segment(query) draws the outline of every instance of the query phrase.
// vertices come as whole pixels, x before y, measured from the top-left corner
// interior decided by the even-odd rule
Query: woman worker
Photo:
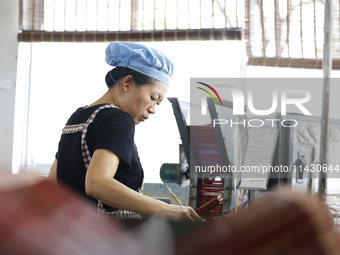
[[[117,217],[131,218],[140,214],[145,215],[157,214],[174,220],[181,219],[187,219],[195,221],[202,220],[191,207],[172,205],[146,196],[139,193],[142,188],[144,174],[138,155],[134,140],[135,125],[147,120],[150,114],[155,114],[156,106],[160,104],[165,96],[173,70],[173,64],[165,55],[153,48],[130,42],[111,42],[106,49],[106,62],[115,68],[108,72],[105,78],[108,90],[102,97],[88,106],[79,108],[72,114],[62,132],[57,154],[49,173],[49,178],[65,183],[96,204],[101,212],[113,214]],[[155,150],[159,141],[154,141],[150,136],[150,144],[154,144]]]

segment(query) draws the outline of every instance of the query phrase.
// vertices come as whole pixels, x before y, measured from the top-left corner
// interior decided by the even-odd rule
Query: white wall
[[[0,126],[0,172],[11,172],[12,164],[13,138],[14,122],[15,95],[16,83],[17,53],[18,49],[17,35],[18,31],[18,0],[0,0],[0,32],[1,36],[0,41],[0,119],[1,117]]]

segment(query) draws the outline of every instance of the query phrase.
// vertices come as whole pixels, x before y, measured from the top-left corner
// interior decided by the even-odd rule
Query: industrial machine
[[[243,196],[249,202],[266,195],[272,187],[279,185],[288,185],[293,190],[318,192],[318,175],[322,166],[318,163],[320,143],[320,118],[296,114],[288,114],[284,116],[277,112],[274,117],[281,124],[284,120],[285,125],[277,125],[266,128],[257,129],[248,128],[246,147],[243,151],[237,143],[246,133],[241,133],[237,139],[235,127],[215,127],[211,124],[201,125],[187,125],[186,121],[177,98],[168,98],[172,105],[182,142],[180,149],[180,164],[164,164],[161,169],[161,177],[164,182],[175,182],[181,185],[189,185],[190,189],[189,196],[189,205],[196,209],[219,194],[223,195],[223,204],[207,213],[204,218],[214,217],[237,211],[238,207],[241,202],[240,191],[244,192]],[[228,166],[253,165],[265,162],[272,167],[283,167],[290,170],[269,173],[262,178],[248,178],[236,175],[232,171],[221,174],[202,173],[198,174],[195,170],[196,165],[202,168],[214,165]],[[337,167],[338,157],[340,149],[340,120],[330,120],[329,143],[330,141],[329,161],[333,168]],[[237,121],[232,113],[233,105],[228,101],[223,101],[223,109],[214,103],[211,98],[207,98],[209,112],[211,120],[225,118]],[[337,185],[332,185],[335,176],[340,170],[329,171],[329,193],[339,193],[340,191]],[[242,160],[237,159],[236,154],[242,154]],[[294,120],[300,124],[296,126],[290,120]]]
[[[233,210],[235,202],[232,195],[233,189],[232,175],[229,173],[223,176],[206,174],[194,174],[194,166],[208,166],[212,163],[220,162],[225,165],[229,164],[228,156],[223,142],[222,135],[216,137],[215,131],[211,125],[197,126],[188,126],[181,109],[177,98],[168,98],[172,105],[182,142],[180,149],[180,164],[163,164],[160,171],[161,179],[165,182],[175,182],[181,185],[189,185],[189,205],[194,208],[198,208],[220,194],[223,196],[223,204],[216,207],[203,215],[202,218],[208,219],[213,217],[217,217],[228,213]]]

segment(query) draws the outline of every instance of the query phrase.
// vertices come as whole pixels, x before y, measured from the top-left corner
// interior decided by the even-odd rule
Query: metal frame
[[[191,144],[190,143],[189,135],[186,122],[183,116],[182,112],[180,108],[179,102],[177,98],[168,98],[168,99],[172,105],[172,106],[177,124],[182,142],[183,147],[185,155],[189,164],[189,165],[196,162],[197,161],[195,157],[190,149]],[[197,208],[197,179],[190,175],[189,201],[189,205],[193,208]]]
[[[232,207],[234,206],[235,208],[235,201],[233,200],[234,196],[233,195],[233,191],[237,188],[232,186],[234,186],[233,177],[232,173],[229,174],[223,177],[224,179],[224,195],[223,212],[227,213],[228,212],[232,211]],[[221,129],[219,128],[214,128],[214,132],[217,143],[218,149],[219,149],[222,162],[222,164],[226,166],[231,164],[228,155],[224,140]],[[215,103],[212,98],[207,97],[208,107],[210,115],[212,120],[214,119],[218,119],[218,114],[215,105]],[[233,109],[233,103],[222,99],[222,103],[223,107],[227,107]]]

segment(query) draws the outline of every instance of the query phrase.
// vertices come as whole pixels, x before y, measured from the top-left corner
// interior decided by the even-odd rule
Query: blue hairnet
[[[117,66],[129,68],[146,75],[158,80],[164,83],[169,86],[170,78],[173,73],[173,65],[171,61],[162,53],[154,48],[139,44],[130,42],[114,41],[109,44],[105,51],[106,55],[105,59],[106,63],[112,66],[119,67]]]

